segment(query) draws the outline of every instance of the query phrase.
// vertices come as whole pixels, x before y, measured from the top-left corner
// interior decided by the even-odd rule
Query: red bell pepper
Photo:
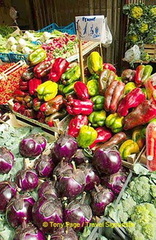
[[[128,130],[140,125],[143,125],[149,122],[151,119],[156,118],[156,105],[149,100],[146,100],[140,104],[130,113],[124,118],[124,130]]]
[[[58,82],[60,79],[63,73],[65,72],[69,65],[69,63],[66,59],[62,58],[57,58],[53,64],[51,69],[49,75],[48,74],[49,79],[55,82]]]
[[[92,101],[88,99],[84,101],[77,99],[73,98],[70,94],[67,98],[66,102],[67,108],[67,112],[72,115],[77,115],[81,114],[84,115],[88,115],[92,113],[93,111],[93,103]]]
[[[139,65],[136,69],[136,72],[134,78],[135,83],[139,86],[141,86],[144,82],[144,81],[148,79],[148,78],[151,74],[153,70],[153,67],[150,65],[145,65],[147,66],[143,65]]]
[[[45,60],[44,61],[38,64],[34,67],[34,70],[33,70],[36,77],[39,78],[45,77],[50,71],[51,67],[52,69],[52,65],[51,61]]]
[[[87,116],[83,115],[78,115],[76,116],[70,120],[68,127],[68,135],[75,137],[77,137],[79,133],[79,131],[81,127],[81,126],[86,125],[88,125],[88,120]]]
[[[29,79],[28,85],[29,89],[29,93],[30,95],[34,95],[38,86],[43,82],[39,79],[35,78],[34,78],[30,80]]]
[[[103,65],[103,69],[108,69],[116,73],[116,69],[114,65],[110,63],[104,63]]]
[[[154,73],[154,74],[150,76],[144,84],[147,92],[147,95],[148,99],[152,99],[154,103],[155,102],[156,104],[156,73]]]
[[[27,93],[28,89],[28,81],[26,81],[21,78],[19,84],[19,89],[22,91],[26,91]]]
[[[117,112],[120,116],[126,116],[128,114],[128,110],[131,108],[136,107],[145,100],[145,95],[140,88],[136,88],[131,91],[122,99],[121,100],[119,103],[118,107]]]
[[[90,98],[89,97],[88,89],[85,83],[81,82],[82,81],[77,81],[74,85],[74,91],[79,99],[81,100],[85,100]]]
[[[113,135],[112,132],[104,127],[99,127],[95,129],[97,131],[98,135],[95,141],[88,147],[93,148],[98,144],[96,143],[102,143],[108,141],[112,136]]]
[[[38,111],[40,108],[41,104],[41,100],[37,99],[39,98],[34,98],[32,102],[32,106],[35,111]]]
[[[26,106],[22,104],[18,103],[20,102],[15,102],[17,103],[14,103],[13,110],[23,115],[26,108]]]
[[[43,111],[46,116],[47,116],[56,112],[60,110],[62,107],[64,103],[64,99],[62,95],[58,95],[52,99],[51,100],[44,103],[40,106],[40,110],[42,113]]]

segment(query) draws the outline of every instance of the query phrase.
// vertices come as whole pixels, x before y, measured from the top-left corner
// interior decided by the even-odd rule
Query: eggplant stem
[[[100,191],[97,185],[95,183],[95,187],[94,185],[96,191],[99,192],[100,192]]]
[[[50,240],[51,236],[49,235],[48,234],[47,240]]]
[[[84,204],[84,203],[86,196],[86,192],[83,192],[83,194],[82,198],[80,202],[82,203],[80,204]]]
[[[77,171],[76,170],[76,166],[74,161],[71,162],[71,163],[73,167],[73,172]]]
[[[55,183],[57,180],[57,176],[55,175],[53,175],[54,181]]]

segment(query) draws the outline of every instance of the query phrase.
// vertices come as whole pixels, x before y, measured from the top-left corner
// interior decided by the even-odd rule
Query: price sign
[[[75,17],[76,25],[77,35],[80,41],[81,40],[90,41],[94,41],[101,42],[102,38],[103,38],[104,24],[104,15],[98,15],[94,16],[79,16]]]

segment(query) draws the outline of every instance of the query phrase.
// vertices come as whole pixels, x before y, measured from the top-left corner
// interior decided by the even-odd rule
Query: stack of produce
[[[96,216],[100,217],[104,213],[106,206],[112,202],[117,196],[126,180],[128,172],[121,166],[121,157],[118,151],[112,150],[103,151],[101,161],[98,157],[98,154],[92,155],[87,154],[79,145],[74,137],[67,135],[62,135],[52,144],[48,141],[48,137],[40,129],[27,127],[21,128],[15,128],[7,126],[2,132],[2,136],[0,142],[0,194],[1,198],[0,209],[0,237],[5,240],[12,239],[16,240],[37,239],[35,240],[56,239],[61,240],[64,236],[64,239],[81,239],[84,227],[92,222],[96,222]]]
[[[29,30],[24,32],[20,31],[18,33],[3,35],[0,32],[0,40],[1,44],[0,48],[0,52],[5,53],[9,53],[11,52],[17,54],[23,54],[28,55],[40,46],[42,46],[46,51],[47,49],[48,56],[50,59],[58,57],[66,57],[66,58],[75,53],[76,53],[76,48],[78,40],[76,36],[77,35],[70,35],[67,33],[63,33],[57,30],[53,30],[51,33],[47,32],[37,32]]]
[[[15,90],[19,88],[19,84],[21,77],[21,76],[25,70],[26,70],[28,66],[26,64],[23,66],[17,69],[11,73],[6,77],[3,74],[3,72],[10,68],[12,66],[14,66],[14,63],[7,63],[3,65],[0,65],[0,104],[3,104],[9,102],[7,101],[13,98],[13,94]]]
[[[155,78],[156,74],[151,75],[153,70],[150,65],[139,65],[135,70],[127,69],[122,72],[121,77],[117,76],[115,67],[111,64],[105,63],[103,65],[102,59],[98,52],[92,52],[87,59],[86,79],[86,83],[80,82],[80,68],[78,64],[69,64],[64,58],[58,58],[53,62],[45,60],[47,55],[41,47],[28,56],[32,66],[22,76],[20,87],[20,91],[15,91],[14,106],[14,110],[28,117],[37,119],[42,122],[49,124],[49,126],[53,126],[53,119],[61,117],[68,113],[71,117],[67,131],[68,134],[77,138],[80,147],[84,148],[91,147],[93,150],[103,148],[112,147],[116,146],[124,160],[129,160],[129,156],[132,156],[131,161],[135,159],[136,154],[139,153],[145,144],[145,137],[146,127],[150,120],[156,118],[155,91]]]

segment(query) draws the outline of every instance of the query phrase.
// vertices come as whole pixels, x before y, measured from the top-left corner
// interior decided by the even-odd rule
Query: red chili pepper
[[[16,89],[13,94],[13,96],[18,96],[22,97],[26,96],[26,93],[25,92],[18,89]]]
[[[29,89],[29,93],[30,95],[34,95],[38,86],[43,82],[39,79],[35,78],[34,78],[30,80],[29,81],[28,85]]]
[[[112,132],[104,127],[99,127],[95,129],[97,131],[98,135],[95,141],[88,147],[93,148],[94,148],[97,143],[101,143],[105,142],[111,138],[113,134],[112,133]]]
[[[37,99],[39,98],[34,98],[32,102],[32,106],[35,111],[38,111],[40,108],[41,104],[41,100]]]
[[[81,114],[84,115],[88,115],[92,113],[93,111],[93,102],[89,99],[88,99],[84,101],[78,99],[74,99],[72,96],[68,96],[67,99],[66,103],[67,107],[67,112],[72,115],[77,115]]]
[[[126,116],[128,114],[128,110],[131,108],[136,107],[145,100],[145,95],[140,88],[136,88],[131,91],[122,99],[121,100],[119,103],[118,107],[117,112],[120,116]]]
[[[74,85],[74,90],[77,96],[80,100],[84,100],[89,99],[89,96],[88,89],[85,83],[81,82],[82,81],[77,81]]]
[[[66,59],[62,58],[57,58],[53,64],[51,69],[49,75],[48,74],[49,79],[55,82],[58,82],[62,75],[66,70],[69,65],[69,63]]]
[[[68,127],[68,135],[75,137],[77,137],[79,133],[79,131],[81,127],[81,126],[86,125],[88,125],[88,120],[87,116],[83,115],[78,115],[76,116],[70,120]]]

